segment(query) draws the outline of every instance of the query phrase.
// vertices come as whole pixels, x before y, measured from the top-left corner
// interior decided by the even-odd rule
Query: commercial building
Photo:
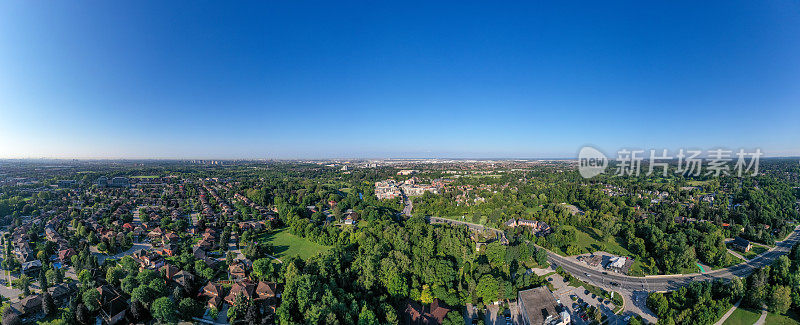
[[[606,266],[607,270],[619,273],[627,274],[635,261],[632,258],[619,256],[615,256],[610,258],[609,262]]]
[[[552,293],[546,286],[543,286],[518,292],[518,301],[522,324],[527,325],[563,325],[570,324],[570,315],[557,301]]]

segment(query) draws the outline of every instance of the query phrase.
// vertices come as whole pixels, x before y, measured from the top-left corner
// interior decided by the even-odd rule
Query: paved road
[[[477,314],[471,303],[466,303],[464,314],[465,325],[471,325],[472,323],[472,319],[477,317]]]
[[[411,217],[412,216],[411,212],[413,208],[413,201],[409,198],[403,193],[401,191],[402,195],[402,198],[404,203],[404,207],[402,213],[404,215],[407,217]]]
[[[428,221],[433,224],[440,224],[444,223],[452,225],[458,225],[465,226],[473,230],[478,231],[487,231],[502,232],[501,230],[485,226],[478,224],[468,222],[445,218],[433,217],[427,217]]]
[[[115,259],[120,259],[125,256],[130,255],[142,249],[146,250],[150,250],[153,246],[149,243],[145,242],[141,242],[139,243],[133,243],[132,247],[125,251],[111,256],[105,254],[100,252],[96,248],[96,246],[91,246],[90,250],[93,255],[97,257],[99,265],[102,265],[106,259],[110,258]]]
[[[629,292],[644,291],[650,292],[657,291],[672,291],[695,281],[702,281],[718,279],[730,279],[734,277],[746,277],[755,270],[771,264],[780,256],[787,254],[800,239],[800,226],[797,226],[794,231],[774,247],[748,261],[726,268],[700,273],[673,275],[654,275],[642,277],[629,276],[595,269],[573,258],[561,256],[548,250],[547,253],[549,262],[564,269],[581,280],[594,283],[606,289],[617,291],[621,290]],[[473,223],[434,217],[428,217],[430,223],[444,223],[468,226],[476,230],[490,230],[500,233],[505,233],[501,230]],[[609,282],[617,282],[618,286],[612,286]]]
[[[788,253],[793,245],[800,241],[800,227],[797,227],[784,241],[780,242],[774,247],[748,261],[726,268],[710,271],[706,273],[698,273],[679,275],[659,275],[640,277],[636,277],[598,270],[590,267],[584,263],[573,258],[563,257],[548,250],[548,259],[551,263],[564,269],[581,280],[594,282],[607,289],[632,291],[668,291],[675,290],[692,282],[719,279],[730,279],[734,277],[745,277],[757,269],[771,264],[780,256]],[[611,286],[609,282],[617,282],[619,286]]]
[[[142,241],[143,242],[134,242],[131,248],[123,252],[110,256],[106,254],[99,251],[96,246],[91,246],[90,251],[93,255],[97,257],[99,265],[102,265],[106,259],[111,258],[115,259],[119,259],[125,256],[130,255],[142,249],[149,250],[153,247],[151,243]],[[154,206],[137,206],[133,211],[133,219],[132,223],[137,226],[141,224],[141,220],[139,214],[139,209],[141,208],[156,207]]]
[[[486,312],[484,316],[484,323],[487,325],[503,325],[504,321],[502,315],[498,315],[499,310],[499,306],[493,304],[489,304],[491,305],[486,306]]]
[[[642,277],[636,277],[594,269],[574,258],[561,256],[550,251],[546,250],[552,268],[559,266],[580,280],[608,290],[620,292],[628,303],[625,304],[625,311],[633,311],[651,322],[655,322],[655,316],[646,308],[645,301],[648,292],[667,291],[672,291],[696,281],[709,281],[717,279],[731,279],[735,277],[746,277],[755,270],[771,264],[780,256],[789,253],[791,249],[800,239],[800,225],[792,233],[774,247],[748,261],[726,268],[700,273],[672,275],[654,275]],[[433,217],[428,217],[430,223],[447,223],[453,225],[464,225],[476,230],[490,230],[505,234],[501,230],[473,223]],[[616,281],[616,286],[610,283]]]

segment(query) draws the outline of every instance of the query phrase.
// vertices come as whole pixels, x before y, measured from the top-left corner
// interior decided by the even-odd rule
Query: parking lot
[[[581,287],[572,287],[559,275],[551,272],[549,273],[536,270],[543,274],[548,274],[547,279],[553,286],[554,297],[565,307],[572,317],[572,324],[584,325],[592,323],[592,316],[587,314],[587,308],[592,306],[600,310],[601,314],[607,318],[607,324],[627,324],[634,313],[626,311],[618,315],[613,312],[617,307],[612,301],[596,295]],[[490,305],[481,311],[485,324],[492,325],[522,324],[522,318],[516,301],[511,300],[501,313],[499,305]],[[468,303],[465,315],[465,324],[472,324],[473,317],[477,318],[479,314],[477,308]],[[631,304],[644,304],[646,299],[646,295],[634,295],[636,301],[627,301]]]

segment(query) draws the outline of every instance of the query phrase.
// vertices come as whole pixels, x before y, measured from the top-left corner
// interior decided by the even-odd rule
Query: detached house
[[[254,296],[255,286],[252,282],[248,281],[241,281],[233,284],[229,293],[224,299],[224,301],[231,305],[234,305],[237,296],[241,295],[249,300],[253,300]]]
[[[30,275],[38,274],[42,267],[42,265],[41,261],[37,260],[31,260],[33,261],[26,262],[21,264],[21,268],[23,273]]]
[[[259,308],[265,311],[270,311],[274,313],[274,309],[276,298],[280,297],[279,290],[275,283],[259,281],[258,283],[254,283],[248,280],[242,280],[234,283],[228,295],[224,299],[225,302],[231,305],[235,304],[237,296],[241,295],[257,304]]]
[[[113,325],[123,320],[125,316],[128,306],[127,299],[114,288],[108,285],[103,285],[96,289],[100,294],[100,311],[99,316],[102,320],[103,324]]]
[[[76,253],[72,248],[68,248],[66,249],[60,250],[58,253],[58,257],[60,261],[64,264],[69,263],[72,256],[76,255]]]
[[[198,296],[210,298],[207,304],[207,308],[214,308],[220,310],[222,306],[223,298],[223,288],[221,285],[209,282],[206,286],[204,286]]]
[[[228,269],[229,272],[231,276],[234,280],[238,280],[245,279],[247,276],[247,272],[248,268],[246,264],[240,261],[238,261],[235,263],[230,265]]]
[[[446,314],[452,310],[443,304],[439,299],[434,299],[433,301],[427,309],[422,305],[413,301],[408,302],[405,312],[405,324],[441,324],[445,318]]]
[[[42,300],[40,295],[31,295],[24,298],[17,302],[10,304],[8,308],[10,312],[16,313],[20,318],[25,317],[32,316],[38,314],[41,310],[41,306]]]

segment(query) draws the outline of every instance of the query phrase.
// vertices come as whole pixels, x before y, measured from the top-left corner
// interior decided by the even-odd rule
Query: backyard
[[[750,251],[745,253],[738,252],[742,255],[749,260],[762,253],[768,250],[767,249],[767,248],[763,246],[757,245],[753,245]]]

